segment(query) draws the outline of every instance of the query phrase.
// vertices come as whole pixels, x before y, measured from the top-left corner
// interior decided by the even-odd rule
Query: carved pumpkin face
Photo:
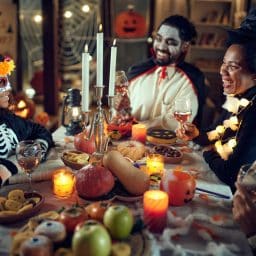
[[[115,32],[118,37],[123,38],[133,38],[142,37],[146,35],[146,21],[144,17],[138,13],[132,10],[128,10],[128,11],[121,12],[116,18],[115,25]]]
[[[172,171],[172,172],[163,178],[160,185],[161,189],[167,192],[169,196],[169,205],[177,206],[181,206],[189,202],[193,199],[195,193],[196,183],[194,177],[187,173],[182,171]]]
[[[14,96],[14,102],[15,102],[14,106],[11,107],[14,109],[12,109],[16,115],[26,119],[29,119],[33,117],[35,112],[35,104],[32,100],[28,98],[24,95],[23,94],[19,94]]]

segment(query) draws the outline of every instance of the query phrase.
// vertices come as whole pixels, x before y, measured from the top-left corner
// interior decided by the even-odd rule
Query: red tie
[[[167,75],[167,70],[166,72],[167,67],[165,66],[163,66],[161,72],[160,77],[161,79],[165,79]]]

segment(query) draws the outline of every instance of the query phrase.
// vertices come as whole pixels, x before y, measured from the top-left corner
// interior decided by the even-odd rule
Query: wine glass
[[[184,123],[188,121],[192,113],[191,107],[191,103],[189,99],[185,98],[176,98],[174,102],[174,107],[173,111],[174,117],[178,122],[180,126],[181,130],[182,128]]]
[[[242,165],[239,171],[238,176],[237,182],[242,186],[246,188],[249,193],[256,194],[256,165],[255,163],[253,164],[248,164]]]
[[[32,191],[32,174],[34,170],[39,164],[41,160],[42,154],[42,149],[40,143],[34,140],[25,140],[19,142],[16,148],[16,158],[19,165],[22,169],[27,175],[29,179],[29,191]]]

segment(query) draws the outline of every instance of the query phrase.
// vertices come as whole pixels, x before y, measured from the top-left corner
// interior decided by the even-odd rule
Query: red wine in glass
[[[174,116],[177,121],[181,123],[185,123],[186,122],[190,119],[191,113],[191,111],[181,112],[183,111],[174,111]]]

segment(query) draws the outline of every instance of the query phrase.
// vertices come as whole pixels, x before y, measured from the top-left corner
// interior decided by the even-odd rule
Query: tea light
[[[70,196],[73,192],[74,188],[75,179],[74,175],[71,170],[70,170],[66,168],[61,168],[63,169],[58,169],[53,175],[53,188],[54,194],[60,197],[66,197]]]
[[[146,161],[147,171],[149,175],[151,175],[156,173],[158,174],[162,174],[164,169],[164,157],[162,155],[158,154],[149,154],[148,156],[147,154]]]
[[[147,130],[145,125],[143,124],[136,124],[132,126],[132,139],[144,143],[146,142],[146,136]]]
[[[149,190],[144,193],[143,199],[144,221],[145,224],[149,231],[156,233],[161,233],[166,226],[167,222],[168,200],[169,202],[168,194],[165,192],[158,190]]]

